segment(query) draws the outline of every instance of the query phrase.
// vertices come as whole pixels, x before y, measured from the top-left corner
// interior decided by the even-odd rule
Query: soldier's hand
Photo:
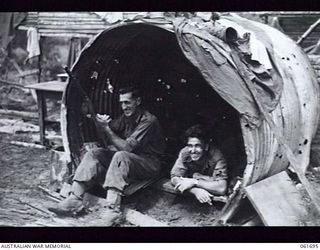
[[[181,177],[179,183],[176,184],[175,189],[175,190],[179,190],[182,194],[185,190],[191,189],[190,188],[194,187],[197,181],[198,180],[196,180],[192,178],[185,178]]]
[[[110,116],[108,115],[103,114],[105,115],[103,115],[97,114],[96,117],[97,122],[101,125],[108,126],[108,125],[111,121],[112,120]]]
[[[201,188],[196,188],[198,189],[193,190],[193,193],[198,201],[201,203],[209,203],[207,204],[212,205],[212,197],[214,196],[207,191],[206,190]]]
[[[192,177],[195,179],[199,179],[197,180],[201,179],[201,178],[203,175],[197,172],[195,172]]]

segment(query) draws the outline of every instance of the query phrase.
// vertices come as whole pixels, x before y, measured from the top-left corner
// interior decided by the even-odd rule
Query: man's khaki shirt
[[[227,164],[225,159],[223,155],[219,149],[213,145],[210,145],[209,150],[205,152],[203,156],[197,161],[193,161],[190,156],[190,154],[187,147],[185,147],[181,150],[177,159],[171,171],[171,178],[176,177],[185,177],[192,178],[193,174],[197,172],[198,173],[208,176],[213,177],[213,180],[225,180],[228,178],[227,173]]]
[[[110,127],[114,133],[115,133],[121,138],[126,140],[130,146],[130,152],[134,153],[141,156],[158,159],[163,153],[165,148],[165,139],[163,135],[162,129],[157,118],[157,117],[145,110],[139,110],[135,116],[129,118],[123,115],[123,114],[118,118],[110,122]]]

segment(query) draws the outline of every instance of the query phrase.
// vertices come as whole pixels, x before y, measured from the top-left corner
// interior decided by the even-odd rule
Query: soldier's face
[[[194,137],[190,137],[188,138],[187,147],[190,154],[191,159],[194,161],[198,161],[203,155],[205,150],[205,146],[204,142],[203,142],[199,139]]]
[[[130,93],[120,94],[119,99],[120,104],[123,112],[126,117],[130,117],[136,113],[138,107],[141,103],[141,98],[139,97],[136,98],[132,96],[132,93],[128,92]]]

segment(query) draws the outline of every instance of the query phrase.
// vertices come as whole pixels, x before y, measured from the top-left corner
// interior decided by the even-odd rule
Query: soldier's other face
[[[198,161],[203,155],[205,150],[205,146],[203,142],[199,139],[194,137],[190,137],[188,138],[187,147],[190,154],[190,156],[193,161]]]
[[[132,93],[128,92],[130,93],[120,94],[119,99],[120,104],[124,114],[126,117],[130,117],[136,113],[137,111],[137,109],[141,102],[141,98],[139,97],[136,98],[132,96]]]

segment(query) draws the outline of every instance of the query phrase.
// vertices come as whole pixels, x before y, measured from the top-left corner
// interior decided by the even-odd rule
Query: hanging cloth
[[[272,65],[270,60],[268,54],[267,50],[263,43],[258,40],[253,32],[251,32],[244,28],[240,25],[235,22],[229,21],[231,20],[222,19],[216,22],[216,26],[221,25],[222,27],[225,26],[224,30],[230,29],[231,28],[235,29],[238,34],[239,37],[244,37],[249,35],[247,35],[249,32],[250,39],[248,39],[248,45],[251,56],[251,59],[257,61],[262,64],[265,68],[269,70],[272,69]]]
[[[261,123],[261,119],[258,108],[251,93],[241,78],[230,54],[231,52],[229,45],[222,40],[212,35],[203,29],[199,29],[189,24],[187,20],[178,20],[174,25],[179,44],[184,54],[193,65],[198,68],[200,72],[209,85],[225,100],[240,113],[251,127],[258,127]]]
[[[32,58],[40,55],[40,49],[38,33],[36,28],[32,27],[29,27],[27,31],[27,46],[28,56],[27,60],[31,59]]]

